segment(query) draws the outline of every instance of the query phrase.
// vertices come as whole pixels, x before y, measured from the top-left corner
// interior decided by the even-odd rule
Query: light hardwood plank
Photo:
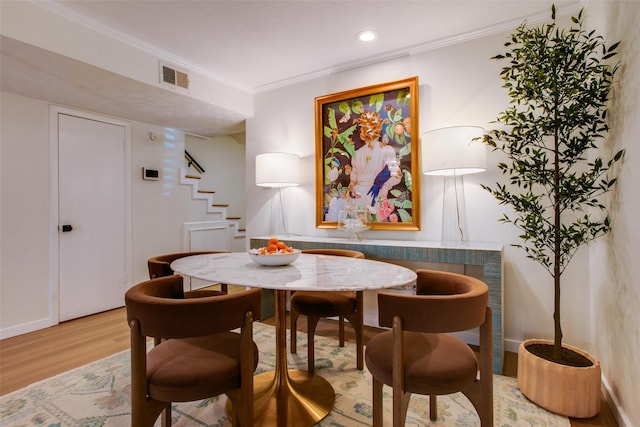
[[[126,320],[126,314],[124,307],[62,323],[52,327],[0,341],[0,394],[4,394],[24,387],[32,383],[100,359],[129,348],[130,344],[129,330]]]

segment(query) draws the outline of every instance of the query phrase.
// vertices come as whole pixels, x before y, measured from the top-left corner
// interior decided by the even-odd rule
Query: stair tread
[[[184,173],[184,171],[182,168],[184,174],[183,177],[187,179],[201,179],[201,176],[197,175],[192,175]],[[208,190],[198,189],[196,193],[203,194],[214,194],[217,192],[213,190]],[[217,208],[228,208],[229,204],[214,203],[210,206]],[[226,217],[226,220],[239,221],[242,217]],[[242,232],[246,232],[246,229],[242,228],[238,228],[237,231]],[[194,187],[197,185],[194,183],[189,183]],[[182,184],[190,184],[185,182]]]

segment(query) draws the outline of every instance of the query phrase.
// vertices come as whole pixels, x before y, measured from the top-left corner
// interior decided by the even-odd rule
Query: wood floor
[[[105,357],[129,348],[129,329],[127,325],[125,309],[122,308],[62,323],[56,326],[0,341],[0,396],[24,387],[35,382]],[[589,419],[571,419],[571,427],[597,426],[617,427],[618,425],[607,403],[603,400],[602,410],[597,416]],[[337,339],[337,325],[335,321],[326,320],[319,323],[316,334]],[[506,352],[504,362],[504,375],[515,377],[517,372],[517,354]],[[375,328],[365,327],[365,342],[379,330]],[[351,328],[347,326],[346,337],[351,343],[355,341]],[[306,327],[304,317],[300,317],[299,329],[304,331]],[[274,325],[274,318],[262,322]]]

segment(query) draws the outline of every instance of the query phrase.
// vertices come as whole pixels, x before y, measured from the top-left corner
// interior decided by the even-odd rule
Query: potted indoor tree
[[[618,65],[608,63],[616,54],[617,42],[607,47],[602,36],[583,29],[583,10],[571,18],[571,28],[561,28],[556,21],[556,9],[552,5],[550,23],[535,27],[520,25],[505,44],[507,52],[491,58],[508,62],[500,75],[511,99],[510,106],[498,116],[496,129],[488,131],[482,138],[484,143],[505,155],[507,160],[498,164],[499,169],[509,182],[484,187],[503,205],[511,206],[513,213],[505,213],[500,221],[512,224],[519,230],[521,243],[513,245],[524,250],[527,257],[539,263],[550,273],[554,288],[554,340],[526,340],[521,344],[518,355],[518,383],[524,395],[546,409],[569,416],[583,418],[596,415],[600,408],[600,363],[587,352],[563,343],[561,320],[561,279],[566,266],[580,247],[607,233],[611,227],[603,196],[615,186],[615,166],[623,157],[625,151],[619,150],[606,160],[598,150],[608,130],[606,119],[609,97]]]

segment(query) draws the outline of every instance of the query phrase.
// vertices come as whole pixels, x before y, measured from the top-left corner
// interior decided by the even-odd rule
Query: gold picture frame
[[[402,80],[345,91],[315,98],[316,168],[316,228],[339,228],[338,212],[346,206],[355,206],[368,209],[370,216],[368,229],[420,231],[418,97],[418,76]]]

